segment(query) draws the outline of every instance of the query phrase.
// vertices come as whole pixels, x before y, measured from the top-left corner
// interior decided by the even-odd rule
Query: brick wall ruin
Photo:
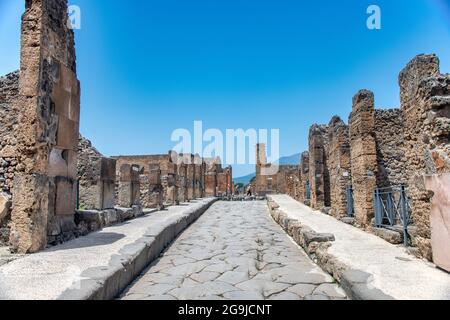
[[[273,164],[267,163],[266,144],[256,144],[256,174],[254,192],[259,196],[264,196],[268,194],[285,193],[296,193],[292,189],[293,180],[298,178],[299,165],[276,165],[278,170],[273,175],[270,171]],[[265,174],[264,169],[269,169],[270,174]]]
[[[413,239],[421,254],[429,259],[432,258],[430,218],[432,193],[427,190],[424,183],[424,175],[447,173],[450,171],[450,75],[441,75],[439,68],[439,59],[434,55],[419,55],[410,62],[400,74],[399,79],[401,102],[401,108],[404,119],[406,169],[414,223],[417,228],[417,234]]]
[[[149,208],[162,208],[164,202],[171,204],[204,196],[206,165],[200,157],[196,157],[198,161],[190,166],[189,195],[179,198],[179,188],[184,186],[182,169],[172,162],[173,151],[166,155],[108,158],[96,150],[89,141],[79,136],[80,106],[80,84],[77,78],[74,33],[68,26],[67,0],[27,0],[22,18],[21,35],[20,70],[0,78],[0,246],[9,245],[12,252],[33,253],[51,245],[63,242],[106,225],[131,218],[140,212],[117,209],[117,205],[126,207],[144,205]],[[215,175],[223,170],[218,166]]]
[[[441,195],[445,180],[450,169],[450,75],[440,74],[438,58],[434,55],[419,55],[412,60],[399,75],[401,109],[375,109],[375,98],[371,91],[361,90],[354,97],[348,127],[339,117],[333,117],[328,127],[315,125],[311,127],[309,138],[309,153],[302,154],[296,191],[288,190],[299,201],[308,203],[306,196],[308,182],[311,187],[311,207],[319,209],[327,205],[327,189],[330,194],[331,214],[340,219],[346,217],[347,203],[346,188],[351,185],[353,190],[354,215],[358,226],[370,231],[374,214],[374,193],[376,189],[389,190],[403,186],[407,188],[412,209],[412,217],[414,228],[410,228],[410,235],[413,246],[417,247],[419,255],[431,260],[434,252],[443,252],[438,241],[432,241],[433,237],[432,218],[430,218],[433,193],[425,188],[424,177]],[[329,188],[322,175],[329,170]],[[441,239],[450,236],[441,234],[434,237]],[[435,230],[443,230],[436,226]]]

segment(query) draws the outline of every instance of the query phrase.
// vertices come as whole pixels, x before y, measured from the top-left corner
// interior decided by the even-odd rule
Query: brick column
[[[351,185],[350,151],[348,127],[339,117],[333,117],[328,128],[329,142],[328,163],[330,179],[330,189],[331,207],[330,214],[338,218],[345,217],[347,214],[347,204],[346,193],[347,187]]]
[[[330,204],[329,175],[327,165],[327,147],[328,141],[327,130],[327,126],[314,124],[310,129],[309,136],[309,178],[311,190],[311,207],[315,209],[322,209],[329,206]]]
[[[375,136],[374,127],[375,129],[374,112],[374,96],[372,92],[366,90],[362,90],[353,97],[353,107],[349,122],[350,148],[351,167],[355,216],[358,223],[363,226],[368,226],[374,216],[373,196],[376,185],[377,159]]]

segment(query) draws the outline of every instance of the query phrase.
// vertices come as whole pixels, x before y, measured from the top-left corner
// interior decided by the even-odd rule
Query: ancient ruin
[[[264,144],[256,144],[256,171],[255,192],[257,196],[263,196],[274,193],[287,193],[296,192],[292,190],[292,185],[299,176],[299,166],[295,165],[286,165],[272,164],[267,162],[266,145]],[[275,173],[272,173],[270,168],[276,168]]]

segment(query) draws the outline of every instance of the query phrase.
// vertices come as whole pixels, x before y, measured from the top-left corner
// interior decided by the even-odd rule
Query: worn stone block
[[[10,241],[12,250],[21,253],[29,253],[38,251],[44,248],[47,244],[47,226],[49,211],[49,178],[45,175],[31,175],[17,173],[14,179],[14,189],[22,191],[14,193],[14,199],[11,216],[13,222],[11,228]]]
[[[57,147],[61,149],[77,151],[78,149],[79,123],[69,119],[68,117],[62,116],[58,116],[58,127],[56,143]]]
[[[55,215],[69,215],[73,216],[75,212],[76,207],[77,195],[77,191],[76,182],[70,179],[58,177],[55,181],[56,189],[56,202]]]

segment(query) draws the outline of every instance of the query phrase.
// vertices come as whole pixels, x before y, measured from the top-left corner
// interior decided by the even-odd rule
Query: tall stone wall
[[[75,48],[73,31],[67,28],[67,0],[42,0],[40,1],[26,1],[26,10],[22,17],[21,44],[21,65],[19,81],[19,97],[17,103],[17,128],[15,132],[17,140],[16,146],[11,146],[7,151],[3,150],[9,157],[17,157],[20,168],[15,174],[10,242],[13,250],[20,252],[34,252],[46,247],[48,240],[53,242],[71,239],[75,226],[74,218],[76,202],[77,158],[80,103],[80,86],[76,76]]]
[[[352,180],[354,203],[355,216],[358,224],[365,227],[369,225],[374,216],[373,193],[376,187],[376,176],[378,167],[377,162],[377,155],[375,135],[374,97],[373,93],[367,90],[361,90],[353,97],[353,106],[349,121],[350,151]]]
[[[414,244],[418,246],[421,254],[428,259],[432,259],[432,251],[430,239],[432,235],[430,224],[431,200],[432,192],[427,191],[424,182],[424,175],[436,174],[450,172],[450,75],[440,75],[438,58],[434,55],[419,55],[412,60],[400,74],[399,78],[401,101],[401,108],[404,120],[406,169],[414,223],[417,228],[417,234],[413,239]]]
[[[311,190],[311,206],[315,209],[322,209],[330,206],[330,190],[329,171],[327,165],[327,158],[328,138],[327,131],[328,129],[326,125],[319,125],[315,124],[310,128],[309,135],[309,178]]]
[[[328,128],[329,149],[328,152],[328,162],[330,181],[330,199],[331,205],[330,214],[338,218],[345,217],[347,214],[347,189],[351,184],[350,148],[348,127],[339,117],[335,116],[330,122]]]
[[[374,130],[376,142],[378,168],[377,173],[377,184],[378,188],[388,188],[392,186],[406,185],[407,179],[405,166],[403,116],[400,109],[389,109],[385,110],[381,109],[375,111],[375,128]]]
[[[1,191],[11,196],[13,185],[14,173],[18,164],[16,157],[5,157],[9,154],[8,149],[14,149],[17,145],[17,139],[14,133],[17,127],[17,114],[16,107],[19,91],[19,72],[15,72],[0,78],[0,187]]]

